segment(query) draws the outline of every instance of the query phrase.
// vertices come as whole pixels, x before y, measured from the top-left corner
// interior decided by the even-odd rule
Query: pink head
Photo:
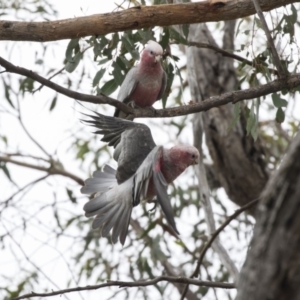
[[[188,145],[177,145],[169,149],[170,156],[174,159],[177,160],[177,163],[184,165],[187,167],[191,165],[194,165],[199,163],[199,152],[195,147]]]
[[[164,163],[162,167],[162,171],[164,176],[168,183],[169,183],[176,179],[188,166],[198,164],[199,162],[199,154],[198,150],[194,147],[189,145],[177,145],[164,151]]]
[[[141,60],[147,63],[151,63],[156,64],[160,59],[163,53],[163,48],[156,42],[152,40],[149,40],[145,46],[144,50],[143,51]]]

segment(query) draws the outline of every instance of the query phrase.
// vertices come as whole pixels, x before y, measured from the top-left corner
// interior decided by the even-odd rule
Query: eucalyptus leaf
[[[277,93],[273,93],[272,95],[272,99],[273,103],[276,108],[285,107],[287,106],[288,102],[284,99],[280,98],[280,97]]]
[[[93,80],[92,86],[94,87],[98,85],[99,83],[99,82],[103,76],[105,74],[106,70],[107,69],[103,68],[99,70],[96,74]]]
[[[112,79],[108,81],[100,88],[100,92],[107,96],[108,96],[114,92],[118,87],[118,85],[115,80],[116,79]]]
[[[65,67],[65,70],[70,73],[71,73],[76,69],[79,64],[79,63],[82,58],[82,54],[81,52],[77,52],[72,61],[68,61],[68,62]]]
[[[57,94],[53,99],[50,106],[49,110],[51,111],[55,108],[57,101]]]
[[[285,114],[281,107],[279,107],[276,113],[276,121],[279,123],[283,123],[285,119]]]
[[[79,43],[79,39],[71,39],[67,47],[65,55],[68,62],[72,61],[73,59],[73,49],[75,53],[76,53],[80,51]]]
[[[121,85],[124,79],[124,74],[123,76],[122,71],[119,65],[115,62],[112,64],[113,68],[112,74],[115,80],[118,85]]]

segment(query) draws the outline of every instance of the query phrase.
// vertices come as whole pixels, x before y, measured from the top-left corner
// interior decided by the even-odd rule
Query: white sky
[[[51,101],[55,94],[47,88],[43,88],[41,92],[31,95],[27,95],[25,100],[21,103],[24,122],[28,130],[43,146],[49,153],[54,154],[58,148],[58,156],[63,162],[66,169],[85,179],[89,166],[81,166],[79,161],[75,160],[73,152],[68,151],[70,140],[70,129],[75,132],[84,127],[78,121],[79,115],[73,108],[73,100],[63,96],[59,96],[56,109],[49,115],[49,108]],[[40,212],[40,202],[48,204],[53,202],[52,184],[55,188],[59,201],[66,199],[66,205],[60,205],[64,211],[60,213],[67,215],[78,212],[76,209],[81,210],[85,198],[75,207],[68,211],[68,201],[66,195],[63,191],[66,181],[56,176],[50,182],[41,184],[27,195],[25,200],[19,203],[21,209],[32,215],[38,215],[38,219],[31,223],[30,233],[32,237],[22,237],[22,231],[17,230],[16,238],[31,258],[39,263],[60,288],[66,288],[65,277],[70,277],[70,272],[61,259],[51,260],[59,256],[57,250],[68,253],[74,253],[71,249],[70,241],[64,240],[57,245],[51,242],[53,249],[47,248],[47,252],[38,248],[41,244],[39,240],[47,241],[48,230],[40,224],[47,219],[54,221],[48,217],[51,212],[51,207]],[[44,57],[40,45],[33,43],[22,43],[21,49],[18,43],[10,42],[0,42],[0,51],[4,58],[10,60],[15,64],[31,69],[40,73],[44,76],[49,67],[61,69],[68,40],[59,42],[47,43],[51,48]],[[68,18],[113,11],[116,2],[122,1],[92,0],[76,0],[74,1],[54,1],[55,7],[59,12],[58,18]],[[10,145],[15,151],[18,149],[41,156],[41,152],[28,138],[17,124],[11,117],[2,114],[0,121],[0,130],[8,136]],[[18,267],[10,249],[14,246],[13,241],[2,252],[0,258],[0,269],[8,276],[16,271]],[[34,179],[42,176],[41,172],[18,167],[10,166],[12,177],[18,179],[18,184],[22,186]],[[80,92],[89,93],[91,90],[91,81],[98,67],[89,62]],[[153,125],[151,129],[158,145],[169,139],[169,135],[174,137],[175,133],[170,134],[168,126],[163,126],[163,134],[160,126]],[[5,199],[12,194],[12,187],[0,171],[0,199]],[[185,211],[182,215],[182,220],[178,220],[181,228],[188,229],[193,220],[189,211]],[[5,224],[15,223],[21,224],[18,218],[18,211],[12,208],[10,213],[5,216],[7,222]],[[181,139],[187,143],[192,143],[190,132],[190,123],[181,135]],[[93,299],[98,296],[109,295],[107,288],[102,290],[84,294]],[[120,253],[113,260],[125,259],[126,253],[121,251],[121,246],[115,245],[115,253]],[[75,195],[80,196],[79,189],[73,182],[68,181],[68,187],[74,191]],[[45,58],[45,68],[34,63],[37,58]],[[92,139],[91,129],[85,128],[80,134],[85,138],[88,134]],[[80,70],[76,71],[68,76],[76,81],[80,75]],[[224,233],[223,239],[227,241],[236,239],[232,235]],[[80,283],[80,285],[95,284],[95,276],[89,281]],[[76,293],[68,295],[69,299],[79,299],[81,298]],[[229,201],[224,200],[232,212],[235,206]],[[182,236],[183,240],[190,234],[182,229]],[[111,256],[109,249],[98,249]],[[4,144],[0,141],[0,151],[5,151]],[[240,266],[242,261],[242,257],[237,257],[236,260]],[[178,184],[186,184],[186,179],[179,180]],[[290,106],[289,109],[294,112],[299,110]],[[110,115],[114,109],[110,108],[106,112]],[[246,245],[236,245],[237,250]],[[124,299],[124,294],[114,299]],[[0,19],[10,19],[10,16],[5,16]],[[227,196],[221,191],[223,200]],[[77,229],[69,233],[78,234]],[[189,169],[188,174],[192,173],[193,169]],[[70,286],[77,286],[73,281]],[[100,143],[97,137],[95,144]],[[59,82],[63,86],[67,82]],[[19,274],[18,281],[23,277]],[[48,223],[49,227],[56,225]],[[108,157],[103,157],[104,162]],[[267,114],[265,118],[271,118]],[[12,49],[11,55],[8,51]],[[11,77],[18,77],[16,74]],[[158,102],[157,106],[161,107]],[[93,105],[89,106],[93,109]]]

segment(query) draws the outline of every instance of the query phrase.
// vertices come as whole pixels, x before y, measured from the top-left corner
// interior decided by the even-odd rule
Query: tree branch
[[[24,167],[33,169],[46,172],[50,175],[61,175],[69,178],[81,185],[84,185],[84,180],[77,176],[62,169],[57,168],[54,164],[51,164],[49,168],[27,163],[12,159],[9,157],[4,156],[0,156],[0,162],[10,163]]]
[[[119,101],[106,96],[102,95],[97,96],[79,93],[68,89],[61,86],[37,74],[32,71],[25,68],[19,67],[12,64],[6,60],[0,57],[0,65],[6,69],[6,71],[28,77],[48,87],[57,92],[67,96],[81,101],[94,103],[97,104],[109,104],[121,110],[126,113],[132,113],[133,110],[125,104]]]
[[[189,41],[188,44],[190,46],[194,46],[200,48],[204,48],[213,50],[221,54],[225,57],[227,57],[232,58],[241,62],[252,67],[256,67],[255,68],[260,64],[255,61],[251,61],[243,57],[230,52],[226,51],[219,47],[211,44],[205,43],[196,42],[192,41]],[[273,74],[278,75],[278,71],[270,68],[268,68],[269,72]]]
[[[134,282],[118,281],[109,281],[106,283],[95,285],[88,285],[90,286],[72,288],[55,291],[47,293],[37,293],[33,292],[11,299],[12,300],[17,300],[36,297],[47,297],[65,294],[67,293],[83,291],[91,290],[95,290],[106,287],[114,286],[118,286],[119,288],[126,287],[143,287],[157,284],[158,282],[167,281],[167,282],[184,283],[192,284],[197,286],[201,286],[228,289],[234,289],[235,287],[233,284],[229,283],[216,282],[204,281],[186,278],[182,277],[160,276],[148,281],[138,281]]]
[[[287,75],[283,68],[277,51],[275,46],[267,24],[263,14],[262,10],[258,1],[259,0],[252,0],[255,7],[257,13],[259,17],[262,24],[262,27],[265,32],[268,42],[270,48],[273,56],[274,62],[275,65],[278,71],[280,77],[283,77]]]
[[[231,20],[248,16],[256,13],[252,0],[234,0],[223,3],[216,3],[202,2],[175,4],[158,5],[148,6],[137,6],[128,9],[107,14],[99,14],[83,17],[55,21],[39,22],[21,22],[5,20],[0,20],[0,40],[31,41],[43,42],[84,37],[94,35],[103,35],[114,32],[158,26],[167,26],[179,24],[188,24]],[[260,0],[260,6],[263,11],[268,11],[292,3],[298,2],[298,0]]]
[[[278,79],[266,84],[239,91],[228,92],[217,96],[210,97],[201,102],[191,102],[187,105],[184,105],[171,108],[157,110],[149,109],[134,109],[119,101],[109,97],[102,95],[97,96],[79,93],[65,88],[25,68],[15,66],[1,57],[0,58],[0,65],[4,67],[9,72],[22,75],[31,78],[56,91],[64,95],[77,100],[99,104],[108,104],[118,108],[119,109],[128,114],[132,113],[135,118],[156,118],[180,116],[209,110],[214,107],[218,107],[230,103],[236,103],[243,100],[249,100],[255,98],[260,97],[286,89],[291,90],[300,86],[300,73],[295,74],[287,77]]]

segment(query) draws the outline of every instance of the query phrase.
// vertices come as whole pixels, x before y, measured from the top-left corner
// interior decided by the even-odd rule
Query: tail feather
[[[112,229],[112,242],[117,244],[118,240],[124,245],[128,231],[129,224],[132,210],[132,195],[131,191],[132,187],[132,179],[130,179],[120,185],[118,185],[115,177],[116,171],[112,168],[106,165],[103,170],[94,172],[93,177],[86,180],[85,185],[81,190],[82,193],[89,194],[97,193],[95,197],[84,205],[84,209],[86,217],[91,217],[96,216],[93,222],[92,227],[93,229],[100,228],[104,237],[108,236],[109,233]]]
[[[105,165],[103,171],[107,173],[111,174],[115,176],[116,174],[116,170],[110,166],[109,165]]]
[[[112,242],[116,244],[121,233],[121,230],[125,227],[127,227],[127,232],[129,224],[127,224],[128,214],[129,216],[129,221],[130,219],[131,214],[132,210],[132,207],[125,207],[121,210],[121,214],[119,217],[119,222],[118,221],[114,227],[113,226],[112,238]],[[120,238],[120,242],[124,245],[125,239],[124,240]],[[124,224],[121,220],[125,220]],[[127,233],[126,234],[127,236]],[[126,236],[125,237],[126,239]]]
[[[105,223],[109,221],[117,212],[119,209],[120,208],[116,205],[111,205],[107,207],[104,208],[106,208],[102,213],[97,215],[92,224],[92,228],[95,229],[102,226],[102,225],[105,226]]]
[[[84,207],[85,215],[88,217],[90,217],[103,214],[110,210],[114,205],[114,203],[113,202],[106,199],[106,194],[103,194],[99,196],[86,203]]]
[[[96,178],[106,179],[111,180],[115,178],[115,174],[111,174],[107,172],[100,171],[96,171],[93,173],[93,177]]]
[[[109,221],[105,223],[102,229],[102,236],[106,237],[109,233],[110,231],[113,227],[117,227],[121,224],[122,226],[122,222],[117,222],[121,220],[122,220],[121,216],[124,211],[124,207],[123,203],[120,203],[120,206],[115,214],[116,215],[113,215]]]
[[[124,214],[124,216],[123,227],[121,227],[120,238],[119,238],[122,245],[124,245],[128,231],[128,229],[130,221],[131,215],[132,207],[131,205],[130,211]]]
[[[95,193],[100,194],[106,192],[110,189],[117,185],[117,180],[115,176],[116,172],[113,168],[107,165],[106,164],[103,170],[104,171],[95,171],[93,174],[93,178],[90,178],[85,181],[85,185],[81,188],[81,193],[86,194],[90,194],[88,195]]]

